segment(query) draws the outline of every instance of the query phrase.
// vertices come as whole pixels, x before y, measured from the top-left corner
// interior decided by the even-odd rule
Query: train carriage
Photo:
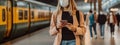
[[[4,0],[0,0],[0,42],[6,41],[6,39],[9,40],[9,39],[13,39],[20,36],[25,35],[25,34],[33,32],[41,28],[45,27],[49,25],[50,18],[51,14],[50,16],[51,13],[49,9],[49,6],[41,5],[39,5],[35,3],[23,1],[18,1]]]

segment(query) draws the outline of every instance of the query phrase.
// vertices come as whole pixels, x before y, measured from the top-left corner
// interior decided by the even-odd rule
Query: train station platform
[[[48,32],[49,28],[49,27],[42,29],[38,31],[32,33],[24,36],[11,41],[9,41],[1,45],[52,45],[54,37],[51,37]]]
[[[48,27],[46,28],[45,28],[30,34],[24,36],[13,40],[11,41],[9,41],[5,43],[1,44],[2,45],[53,45],[54,37],[55,36],[50,36],[48,30],[49,32],[49,27]],[[102,39],[100,37],[99,31],[100,32],[98,24],[97,23],[97,28],[98,36],[97,37],[99,38],[96,39],[92,38],[94,39],[90,39],[90,36],[89,31],[87,26],[87,31],[85,37],[86,35],[86,41],[85,39],[86,43],[84,44],[89,45],[91,44],[92,45],[120,45],[120,29],[119,31],[117,26],[115,26],[115,35],[113,36],[110,35],[110,31],[109,26],[106,25],[105,28],[105,37],[106,38]]]

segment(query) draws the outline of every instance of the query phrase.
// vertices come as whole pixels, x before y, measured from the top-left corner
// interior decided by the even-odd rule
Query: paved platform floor
[[[52,45],[53,43],[53,41],[54,37],[51,37],[48,32],[49,28],[49,27],[42,29],[39,31],[29,34],[24,36],[11,41],[7,42],[1,45]]]
[[[42,29],[39,31],[29,34],[24,36],[11,41],[1,44],[2,45],[52,45],[53,43],[54,37],[49,35],[49,34],[48,30],[49,32],[49,27]],[[88,29],[89,29],[87,25],[87,31],[85,36],[86,40],[85,38],[85,44],[88,45],[120,45],[120,29],[119,31],[117,26],[115,26],[115,34],[113,38],[110,34],[110,31],[109,26],[105,25],[105,38],[103,39],[100,38],[100,33],[98,32],[100,32],[98,24],[97,25],[97,31],[98,35],[96,36],[99,38],[95,39],[94,38],[92,39],[90,38],[90,34]]]

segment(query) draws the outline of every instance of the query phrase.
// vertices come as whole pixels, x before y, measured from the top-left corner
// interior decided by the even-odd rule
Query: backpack
[[[84,35],[80,35],[79,38],[80,36],[80,43],[81,45],[85,45],[85,39]],[[79,11],[76,11],[76,15],[78,22],[79,24],[80,22],[80,18]],[[80,27],[80,24],[77,26]]]

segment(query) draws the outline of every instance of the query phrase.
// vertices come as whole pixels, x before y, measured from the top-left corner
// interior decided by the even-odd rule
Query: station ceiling
[[[37,1],[49,4],[55,6],[57,5],[58,1],[59,0],[35,0]],[[74,0],[77,2],[84,2],[84,0]]]
[[[117,4],[110,8],[120,8],[120,3]]]
[[[84,0],[75,0],[78,6],[78,10],[79,9],[86,12],[87,10],[88,12],[90,8],[90,4],[89,3],[85,3]],[[55,6],[57,6],[58,0],[34,0],[36,1],[45,3]],[[118,5],[112,6],[115,7],[120,7],[119,3]],[[109,0],[103,0],[104,3]],[[97,8],[98,8],[98,7],[97,6]]]
[[[89,3],[85,3],[84,0],[75,0],[75,1],[77,5],[79,10],[86,11],[88,11],[90,8],[90,4]],[[45,3],[55,6],[57,6],[58,0],[34,0],[36,1]]]

